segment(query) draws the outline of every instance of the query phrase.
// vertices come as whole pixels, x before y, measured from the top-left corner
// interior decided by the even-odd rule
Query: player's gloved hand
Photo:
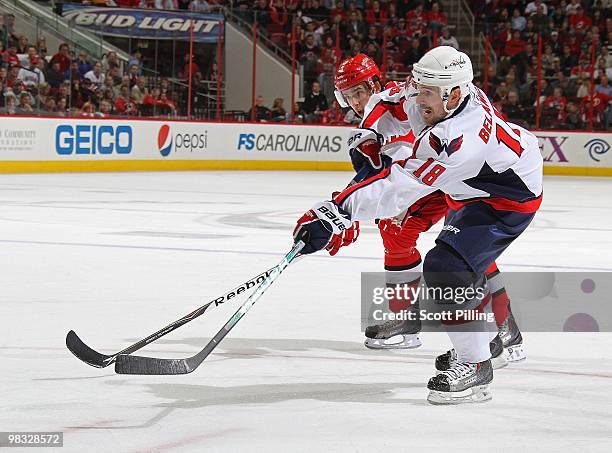
[[[336,235],[333,235],[330,242],[326,248],[331,257],[337,254],[340,248],[347,246],[355,242],[359,236],[360,232],[360,228],[358,220],[356,221],[348,228],[341,233]]]
[[[332,201],[319,202],[310,210],[303,215],[298,221],[293,233],[294,241],[303,241],[305,245],[301,252],[303,254],[309,254],[326,248],[330,243],[334,235],[339,235],[352,225],[349,214],[343,210]]]
[[[375,174],[384,168],[383,154],[381,154],[381,145],[384,139],[377,132],[371,129],[361,128],[355,128],[352,132],[348,140],[349,153],[355,171],[358,172],[364,167],[371,169],[373,174]]]
[[[371,158],[364,155],[362,151],[358,148],[354,148],[349,151],[349,153],[353,167],[358,174],[363,175],[365,171],[365,176],[361,179],[366,179],[379,173],[384,168],[386,168],[391,165],[392,161],[391,157],[387,156],[388,155],[378,153],[373,165]]]

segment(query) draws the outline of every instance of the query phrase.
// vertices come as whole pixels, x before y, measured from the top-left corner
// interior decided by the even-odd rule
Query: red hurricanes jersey
[[[415,139],[403,107],[405,100],[403,96],[405,92],[403,83],[392,81],[386,84],[384,91],[372,95],[365,109],[364,117],[358,129],[364,129],[375,130],[381,139],[382,145],[381,151],[396,160],[408,158],[412,153],[412,145]]]

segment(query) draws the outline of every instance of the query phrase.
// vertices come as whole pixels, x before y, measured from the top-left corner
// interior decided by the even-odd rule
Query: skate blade
[[[507,354],[507,362],[514,363],[524,361],[526,358],[526,354],[524,351],[522,343],[510,346],[504,349]]]
[[[379,350],[395,350],[415,349],[421,346],[422,343],[418,335],[397,335],[386,339],[378,339],[366,338],[364,344],[368,349]]]
[[[456,405],[466,403],[480,403],[488,401],[492,399],[492,395],[488,385],[484,385],[476,386],[461,392],[443,392],[431,390],[427,398],[428,402],[433,405]]]

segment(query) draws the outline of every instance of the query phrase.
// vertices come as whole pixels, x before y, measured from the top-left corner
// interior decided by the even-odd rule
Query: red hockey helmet
[[[373,59],[362,53],[347,59],[342,62],[338,68],[335,78],[336,97],[339,103],[343,107],[349,107],[340,92],[355,86],[365,81],[373,92],[377,89],[375,82],[380,82],[381,76],[381,72]]]

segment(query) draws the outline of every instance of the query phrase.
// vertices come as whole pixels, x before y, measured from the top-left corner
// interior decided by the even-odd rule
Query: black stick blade
[[[194,369],[186,359],[163,359],[150,357],[127,355],[119,355],[116,360],[115,365],[115,373],[120,374],[147,375],[178,375],[191,373]]]
[[[73,330],[68,332],[66,339],[66,345],[72,354],[82,361],[94,367],[100,368],[104,368],[112,363],[111,356],[102,354],[92,349],[83,342]]]

